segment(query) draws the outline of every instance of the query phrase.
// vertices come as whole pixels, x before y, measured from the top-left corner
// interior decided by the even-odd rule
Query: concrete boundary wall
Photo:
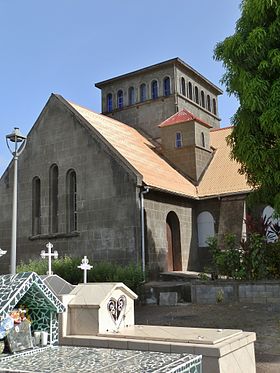
[[[250,282],[228,281],[212,281],[206,282],[196,281],[191,283],[191,293],[192,303],[203,304],[213,304],[221,302],[226,303],[236,302],[245,303],[279,304],[280,304],[280,281],[266,281]]]

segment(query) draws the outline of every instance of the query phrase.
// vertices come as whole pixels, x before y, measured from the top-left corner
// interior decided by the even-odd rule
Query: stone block
[[[178,296],[177,292],[161,292],[160,294],[159,301],[159,305],[164,306],[172,306],[176,305],[178,300]]]

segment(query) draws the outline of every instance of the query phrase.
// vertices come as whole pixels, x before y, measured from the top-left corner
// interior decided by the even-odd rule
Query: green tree
[[[236,25],[235,33],[218,44],[215,49],[215,58],[223,62],[226,71],[222,79],[228,93],[237,96],[240,105],[232,120],[233,130],[228,140],[232,150],[232,157],[241,164],[240,172],[246,175],[249,184],[254,188],[256,200],[271,204],[279,214],[280,212],[280,0],[242,0],[241,5],[241,16]]]

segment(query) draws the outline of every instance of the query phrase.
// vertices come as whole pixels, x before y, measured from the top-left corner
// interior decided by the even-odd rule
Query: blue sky
[[[5,135],[11,132],[14,126],[19,127],[22,133],[27,135],[52,92],[60,94],[66,98],[100,112],[100,91],[94,87],[94,83],[178,56],[224,90],[219,81],[223,73],[222,64],[213,60],[213,50],[216,43],[234,33],[235,24],[240,15],[239,0],[105,0],[0,0],[0,152],[0,176],[11,160],[11,156],[6,147]],[[219,100],[219,112],[222,119],[222,126],[227,126],[238,105],[234,97],[229,97],[225,93]]]

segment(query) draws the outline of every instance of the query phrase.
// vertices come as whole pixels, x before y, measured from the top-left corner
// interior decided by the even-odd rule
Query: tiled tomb
[[[59,335],[58,322],[58,314],[65,311],[63,304],[43,282],[37,274],[32,272],[25,272],[14,275],[4,275],[0,276],[0,326],[13,312],[13,310],[23,308],[28,311],[30,321],[31,331],[48,332],[48,343],[53,344],[57,344]],[[12,331],[16,334],[20,332],[20,325],[13,327]],[[32,347],[32,342],[26,347],[28,348]],[[24,348],[24,346],[20,346],[20,350]],[[28,324],[28,320],[26,320],[26,324]]]
[[[68,311],[62,315],[61,332],[61,342],[65,345],[98,347],[160,352],[171,353],[182,353],[198,355],[202,355],[202,371],[209,373],[232,373],[241,372],[256,373],[254,346],[256,337],[255,333],[238,330],[233,330],[172,327],[164,326],[156,326],[134,325],[134,300],[137,296],[124,285],[119,283],[101,283],[99,284],[79,284],[70,294],[62,296],[62,300]]]
[[[65,372],[70,373],[82,372],[85,373],[100,372],[141,373],[145,372],[150,373],[202,373],[201,368],[201,357],[187,354],[169,354],[157,352],[149,352],[126,350],[87,348],[88,347],[54,347],[46,348],[42,351],[31,355],[20,355],[1,362],[0,372],[5,369],[16,372],[57,373]]]

